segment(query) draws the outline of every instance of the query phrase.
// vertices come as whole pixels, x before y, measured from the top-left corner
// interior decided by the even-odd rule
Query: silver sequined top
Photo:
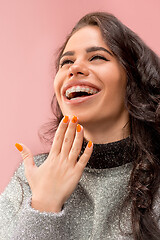
[[[17,170],[5,190],[0,197],[0,240],[28,240],[32,239],[37,240],[117,240],[132,240],[133,238],[131,232],[130,205],[124,208],[126,209],[121,209],[123,201],[127,193],[127,186],[133,164],[132,162],[127,162],[115,167],[110,165],[109,167],[102,168],[102,166],[94,168],[94,164],[87,165],[79,182],[76,189],[65,203],[61,212],[55,213],[40,212],[34,209],[30,206],[31,198],[31,191],[24,173],[24,164],[22,163]],[[156,212],[156,219],[160,226],[160,194],[157,194],[154,204],[153,212]],[[36,165],[39,166],[44,162],[48,155],[49,154],[41,154],[34,157]],[[121,216],[120,227],[119,226],[119,216]],[[111,146],[110,153],[112,148],[113,143]],[[114,153],[112,153],[113,157],[114,159]],[[22,206],[20,204],[22,200]]]

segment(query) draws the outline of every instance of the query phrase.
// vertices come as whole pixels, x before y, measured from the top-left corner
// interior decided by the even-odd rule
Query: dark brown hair
[[[112,14],[104,12],[94,12],[86,15],[77,23],[63,45],[59,50],[58,57],[56,61],[56,71],[58,71],[59,65],[59,60],[70,37],[79,29],[88,25],[94,25],[98,26],[102,34],[104,40],[114,55],[125,69],[127,77],[127,82],[125,104],[130,116],[130,125],[134,148],[134,155],[135,157],[134,164],[129,183],[129,193],[126,202],[131,201],[132,221],[132,225],[133,235],[135,240],[156,240],[160,239],[160,231],[152,215],[152,208],[154,196],[158,190],[160,182],[160,129],[159,125],[160,121],[160,61],[158,56],[144,43],[140,37],[121,22]],[[46,140],[51,143],[53,138],[53,135],[59,123],[62,118],[62,114],[56,99],[54,95],[53,97],[51,107],[56,118],[45,126],[50,127],[50,129],[43,134],[40,134],[41,139]]]

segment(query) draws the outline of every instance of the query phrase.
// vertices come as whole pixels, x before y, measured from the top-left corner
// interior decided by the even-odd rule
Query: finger
[[[19,150],[24,161],[24,166],[26,171],[28,170],[32,170],[34,166],[35,167],[36,167],[33,156],[31,152],[28,147],[27,148],[24,144],[20,143],[21,144],[17,143],[15,145],[18,150]]]
[[[75,168],[79,173],[79,171],[82,172],[83,172],[83,171],[89,160],[91,156],[93,149],[93,143],[90,141],[89,141],[86,147],[84,152],[80,158],[75,166]]]
[[[73,164],[75,165],[76,162],[81,150],[83,141],[83,134],[84,136],[83,128],[79,123],[76,127],[76,134],[71,150],[69,154],[68,161],[69,161]]]
[[[69,117],[68,116],[64,116],[59,125],[54,137],[53,143],[50,151],[49,155],[51,154],[58,155],[60,153],[61,149],[65,134],[66,130],[68,126],[69,121]]]
[[[76,116],[73,116],[71,121],[70,121],[67,129],[65,134],[62,146],[61,152],[62,156],[61,154],[62,159],[65,159],[67,157],[68,159],[69,153],[70,151],[75,137],[76,131],[77,122],[78,120]]]

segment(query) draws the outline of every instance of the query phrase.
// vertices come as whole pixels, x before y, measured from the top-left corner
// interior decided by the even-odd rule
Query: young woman
[[[23,162],[16,172],[0,199],[1,208],[0,217],[0,239],[60,239],[67,240],[72,239],[83,240],[114,239],[156,240],[160,239],[160,193],[159,189],[160,179],[160,130],[159,126],[160,114],[160,64],[158,56],[133,32],[111,14],[100,12],[95,12],[86,15],[76,25],[60,50],[56,64],[56,75],[54,81],[54,87],[58,110],[56,114],[59,124],[55,134],[50,152],[45,154],[41,154],[33,157],[31,151],[23,144],[15,144],[22,154]]]

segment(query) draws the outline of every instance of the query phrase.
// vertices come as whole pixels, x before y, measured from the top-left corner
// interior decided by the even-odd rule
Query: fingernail
[[[20,144],[16,143],[15,145],[17,149],[21,152],[23,149],[23,148]]]
[[[92,145],[92,141],[89,141],[88,144],[89,149]]]
[[[64,123],[67,123],[69,118],[67,117],[69,116],[65,116],[63,120]]]
[[[75,116],[73,116],[72,121],[72,123],[76,123],[77,121],[77,117]]]
[[[77,125],[77,129],[76,127],[78,133],[79,132],[81,131],[81,127],[78,123]]]

